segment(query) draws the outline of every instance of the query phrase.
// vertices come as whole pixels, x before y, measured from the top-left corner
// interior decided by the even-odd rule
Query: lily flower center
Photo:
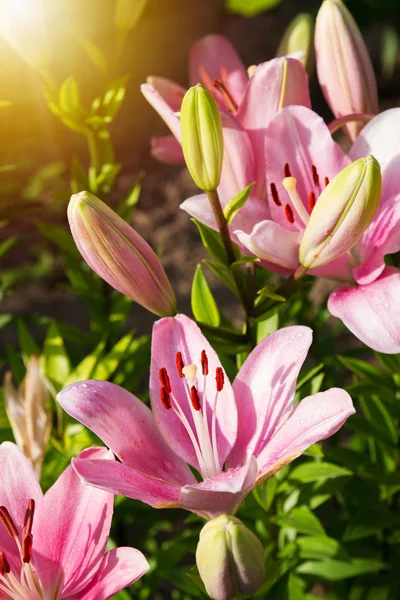
[[[310,214],[311,214],[322,190],[319,174],[315,165],[311,165],[311,172],[313,184],[313,188],[308,193],[307,203],[305,203],[298,193],[297,188],[297,179],[292,176],[289,164],[285,163],[283,171],[284,175],[282,183],[290,201],[283,203],[279,195],[276,184],[272,182],[270,184],[271,197],[274,203],[279,207],[283,206],[283,209],[286,220],[299,231],[303,232],[308,222]],[[329,178],[324,176],[324,188],[329,184]]]
[[[198,368],[195,364],[184,365],[181,351],[176,353],[176,368],[183,385],[187,402],[191,412],[193,424],[191,424],[173,392],[169,376],[165,367],[159,369],[160,391],[160,399],[163,406],[166,410],[172,410],[187,432],[192,444],[198,461],[200,473],[204,479],[213,477],[221,473],[222,469],[219,459],[217,443],[217,425],[216,412],[219,394],[224,386],[224,373],[221,367],[216,367],[215,378],[215,389],[210,391],[210,384],[207,389],[209,370],[208,359],[205,350],[202,350],[200,359],[203,382],[203,389],[199,392],[198,379]],[[207,411],[207,403],[211,410],[211,425],[209,421]],[[207,401],[207,394],[212,394],[212,402]]]
[[[236,114],[238,110],[238,106],[229,88],[228,70],[227,70],[226,66],[222,65],[220,71],[220,76],[213,80],[208,71],[204,66],[200,66],[199,71],[202,82],[207,89],[213,96],[216,101],[221,105],[221,99],[224,99],[224,108],[228,108],[231,113]]]
[[[35,501],[30,498],[26,509],[23,528],[20,536],[20,534],[9,512],[5,506],[0,506],[0,520],[9,535],[14,541],[17,547],[21,560],[21,567],[19,579],[12,571],[8,560],[4,552],[0,552],[0,595],[8,600],[42,600],[43,597],[40,584],[36,570],[32,563],[32,547],[33,543],[32,528],[35,506]]]

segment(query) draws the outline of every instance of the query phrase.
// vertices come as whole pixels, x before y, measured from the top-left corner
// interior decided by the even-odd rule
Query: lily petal
[[[247,463],[241,467],[222,472],[220,475],[206,480],[194,485],[188,485],[182,488],[180,496],[180,502],[182,507],[210,519],[214,518],[221,514],[234,514],[244,498],[251,490],[254,487],[257,473],[257,460],[251,456]]]
[[[332,388],[326,391],[305,398],[287,415],[282,424],[277,426],[274,433],[258,458],[259,468],[259,481],[268,478],[305,451],[309,446],[334,434],[355,411],[351,398],[347,392],[338,388]]]
[[[266,128],[279,110],[286,106],[295,104],[311,107],[308,85],[308,77],[303,64],[292,58],[280,57],[258,65],[247,86],[243,99],[236,116],[238,121],[249,133],[257,160],[257,180],[261,183],[255,191],[256,195],[262,195],[264,186],[265,168],[264,157],[266,138]]]
[[[323,277],[342,282],[353,282],[352,265],[352,260],[348,253],[345,253],[330,263],[314,269],[310,269],[309,274],[318,277]]]
[[[318,198],[320,188],[315,185],[313,175],[313,165],[319,174],[320,185],[324,188],[324,178],[328,177],[330,181],[337,173],[350,163],[350,160],[332,139],[330,132],[322,118],[308,108],[300,106],[290,106],[280,111],[269,125],[266,135],[268,140],[265,149],[265,155],[267,179],[267,189],[269,194],[271,184],[275,184],[282,206],[278,206],[271,200],[269,204],[273,220],[285,227],[295,229],[286,219],[283,205],[290,200],[282,184],[285,164],[288,164],[291,175],[297,179],[297,191],[308,213],[308,197],[310,192],[314,192]],[[296,223],[303,223],[295,210],[294,214]]]
[[[223,130],[224,146],[224,155],[220,186],[218,189],[221,195],[230,198],[234,196],[246,187],[251,183],[256,181],[256,170],[254,154],[249,135],[239,124],[235,118],[226,112],[221,112],[221,118]]]
[[[102,560],[109,534],[113,509],[113,495],[108,492],[82,485],[71,464],[46,493],[37,509],[33,523],[34,559],[45,597],[53,597],[56,591],[62,590],[62,597],[73,596],[84,589],[92,579]],[[90,448],[79,454],[82,460],[96,459],[99,463],[113,464],[113,455],[104,448]],[[62,507],[62,510],[55,510],[55,507]]]
[[[182,485],[194,481],[194,477],[186,463],[166,444],[157,427],[151,411],[144,403],[123,388],[108,382],[91,380],[73,384],[64,389],[58,396],[58,400],[61,405],[71,416],[91,429],[112,451],[127,466],[139,470],[146,475]]]
[[[217,230],[216,222],[210,204],[209,200],[206,194],[199,194],[186,199],[179,207],[186,212],[192,217],[214,230]],[[222,206],[224,207],[228,201],[225,197],[220,197]]]
[[[254,349],[241,368],[233,384],[235,396],[238,400],[238,417],[239,427],[236,443],[227,461],[228,467],[236,467],[246,463],[251,455],[258,457],[263,455],[264,450],[279,423],[287,412],[292,410],[297,377],[312,341],[312,331],[309,327],[297,326],[283,328],[269,336]]]
[[[35,500],[36,504],[40,504],[43,495],[37,478],[27,459],[19,448],[13,443],[7,441],[0,444],[0,471],[1,475],[0,496],[0,505],[5,506],[9,512],[18,529],[22,526],[29,498]],[[0,524],[0,543],[1,549],[6,555],[13,570],[20,569],[21,561],[15,542],[9,535],[2,524]]]
[[[141,84],[141,92],[149,103],[156,111],[164,121],[178,141],[180,141],[180,120],[175,111],[163,97],[158,90],[149,84]]]
[[[189,68],[190,82],[192,86],[202,82],[215,96],[215,90],[210,89],[210,82],[220,78],[222,79],[236,103],[239,104],[241,100],[248,81],[248,77],[246,69],[235,49],[228,39],[220,35],[211,34],[202,38],[192,46],[189,59]],[[208,76],[204,78],[206,72]]]
[[[186,92],[185,88],[173,81],[163,77],[155,76],[151,76],[147,78],[147,84],[151,86],[158,93],[174,112],[179,112],[180,110],[183,98]]]
[[[340,318],[349,330],[358,338],[372,349],[382,353],[395,354],[400,353],[400,327],[399,308],[400,286],[400,271],[393,267],[386,267],[380,276],[368,285],[350,286],[341,286],[330,295],[328,302],[328,309],[333,316]]]
[[[107,600],[123,588],[133,583],[146,573],[150,568],[148,563],[143,554],[138,549],[124,547],[115,548],[106,553],[96,574],[92,581],[84,592],[79,595],[79,600]]]
[[[72,460],[72,465],[75,471],[84,482],[91,485],[85,487],[92,487],[103,489],[118,495],[123,495],[146,503],[153,507],[158,507],[179,506],[179,494],[181,487],[176,484],[166,482],[160,479],[150,477],[140,472],[121,463],[115,462],[112,463],[100,460],[82,459],[78,457]]]
[[[215,381],[216,368],[221,366],[218,356],[203,335],[196,323],[184,315],[180,314],[173,318],[163,318],[156,322],[153,328],[152,345],[152,355],[150,373],[150,391],[152,408],[157,423],[165,439],[183,459],[198,470],[199,466],[193,446],[188,434],[181,422],[172,410],[166,410],[160,400],[160,392],[159,369],[166,368],[169,376],[173,394],[186,416],[191,426],[193,426],[193,420],[186,380],[179,377],[176,367],[176,354],[179,350],[182,354],[184,365],[197,364],[197,386],[201,400],[203,398],[205,378],[202,374],[200,359],[202,351],[206,352],[208,359],[209,375],[206,379],[207,393],[207,411],[209,428],[211,432],[211,417],[216,392]],[[217,425],[217,444],[220,463],[222,465],[236,440],[237,426],[237,414],[235,401],[231,385],[225,374],[225,385],[219,394],[216,413]]]
[[[392,197],[385,202],[381,202],[374,219],[365,232],[361,240],[360,249],[361,261],[361,265],[353,270],[354,277],[358,283],[362,285],[370,283],[376,279],[383,271],[385,267],[384,257],[385,255],[394,253],[400,250],[400,194]]]
[[[400,107],[396,107],[385,111],[373,118],[363,129],[355,141],[351,149],[349,154],[352,160],[356,159],[371,153],[379,162],[382,170],[383,182],[382,198],[386,199],[399,192],[400,182],[399,172],[400,170],[400,147],[398,141],[400,137]]]
[[[248,235],[238,230],[234,232],[243,246],[256,256],[275,265],[291,270],[297,269],[299,262],[298,254],[301,235],[296,231],[290,231],[277,223],[268,220],[260,222],[256,225],[250,235]]]
[[[175,165],[181,165],[185,164],[181,145],[173,135],[166,135],[168,136],[156,137],[151,138],[151,155],[157,160],[166,164]]]

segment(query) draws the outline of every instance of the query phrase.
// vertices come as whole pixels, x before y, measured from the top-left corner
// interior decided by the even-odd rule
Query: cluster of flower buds
[[[202,530],[196,552],[196,561],[199,572],[208,594],[214,600],[239,600],[256,592],[263,582],[265,577],[264,553],[261,543],[257,538],[238,518],[227,515],[222,515],[206,523]]]

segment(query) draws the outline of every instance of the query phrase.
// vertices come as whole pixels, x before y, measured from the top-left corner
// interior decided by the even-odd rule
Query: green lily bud
[[[201,85],[196,85],[188,90],[183,99],[180,115],[181,137],[182,148],[186,164],[193,179],[197,186],[204,191],[213,191],[217,189],[220,181],[223,158],[223,138],[221,120],[215,101],[206,89]]]
[[[235,517],[227,515],[222,515],[206,523],[202,530],[196,552],[196,561],[199,572],[207,592],[213,600],[236,600],[255,593],[263,582],[265,577],[264,553],[261,543],[253,533],[247,529],[241,521]]]
[[[127,33],[133,29],[140,18],[148,0],[117,0],[114,20],[116,29],[121,31]]]
[[[314,60],[313,47],[313,43],[314,21],[311,15],[307,13],[300,13],[290,22],[283,35],[276,54],[277,57],[282,56],[292,55],[301,51],[302,57],[298,59],[303,63],[309,73],[312,69]]]
[[[300,244],[299,257],[301,265],[308,269],[322,266],[333,261],[352,248],[358,242],[372,220],[378,207],[381,193],[382,181],[380,165],[371,154],[355,161],[338,173],[321,194],[308,222]]]

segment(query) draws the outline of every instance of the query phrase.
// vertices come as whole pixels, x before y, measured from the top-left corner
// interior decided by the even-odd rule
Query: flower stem
[[[231,269],[246,316],[250,315],[252,310],[252,306],[250,302],[242,279],[237,269],[232,265],[237,259],[235,255],[234,249],[230,235],[228,224],[225,217],[217,191],[208,191],[207,194],[214,216],[226,253],[229,265]]]

